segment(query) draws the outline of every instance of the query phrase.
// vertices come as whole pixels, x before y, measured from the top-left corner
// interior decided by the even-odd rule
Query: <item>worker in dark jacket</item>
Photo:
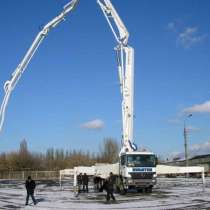
[[[36,185],[35,181],[31,179],[31,176],[28,176],[28,178],[25,183],[25,187],[27,192],[26,203],[25,205],[29,205],[28,204],[29,197],[30,195],[33,201],[34,205],[36,205],[36,201],[34,197],[34,192]]]
[[[83,176],[82,176],[83,190],[83,191],[88,193],[88,185],[89,179],[86,173],[85,172]]]
[[[114,202],[115,200],[115,198],[113,194],[114,190],[115,177],[114,177],[112,172],[110,172],[110,176],[104,181],[104,188],[106,191],[107,192],[106,199],[108,201],[110,200],[110,196],[113,200]]]
[[[77,177],[78,191],[79,194],[81,192],[82,182],[82,173],[80,173]]]
[[[102,179],[99,177],[95,176],[93,180],[94,182],[94,187],[95,191],[99,191],[98,192],[101,190],[102,186]]]

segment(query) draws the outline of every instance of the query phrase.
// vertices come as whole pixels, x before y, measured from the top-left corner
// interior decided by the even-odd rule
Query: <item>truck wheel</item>
[[[143,193],[143,189],[137,189],[138,194],[139,193]]]
[[[123,189],[125,188],[121,189],[120,194],[122,195],[126,195],[127,193],[127,189]]]
[[[148,187],[145,189],[146,193],[152,193],[152,186]]]

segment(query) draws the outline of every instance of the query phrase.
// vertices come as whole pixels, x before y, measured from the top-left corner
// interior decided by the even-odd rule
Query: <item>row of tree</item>
[[[52,148],[47,149],[46,153],[37,153],[29,151],[26,140],[21,141],[19,150],[14,152],[2,153],[0,155],[0,170],[58,170],[66,168],[72,168],[79,165],[86,166],[90,166],[96,163],[113,163],[117,161],[119,152],[119,146],[116,140],[110,138],[106,138],[100,146],[98,153],[88,152],[73,150],[56,149]]]

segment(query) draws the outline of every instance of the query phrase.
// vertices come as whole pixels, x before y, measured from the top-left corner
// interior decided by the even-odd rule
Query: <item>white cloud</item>
[[[170,22],[169,24],[168,22],[167,29],[171,31],[175,31],[176,30],[176,26],[175,22]]]
[[[83,123],[80,127],[82,128],[96,130],[102,129],[104,126],[104,122],[103,121],[99,119],[97,119]]]
[[[206,37],[206,35],[199,35],[198,32],[198,27],[186,27],[182,32],[178,34],[177,42],[185,48],[189,48],[198,43],[202,42]]]
[[[167,29],[172,32],[177,32],[181,29],[179,28],[182,28],[183,22],[181,19],[176,19],[168,23],[166,29]]]
[[[210,101],[207,101],[207,102],[200,104],[195,105],[184,109],[183,112],[186,113],[210,113]]]
[[[210,140],[201,144],[195,144],[190,147],[190,155],[193,156],[198,155],[209,154],[210,152]]]
[[[177,38],[176,37],[177,44],[185,48],[190,48],[196,44],[200,43],[205,40],[205,38],[208,36],[205,34],[201,34],[199,31],[197,26],[192,27],[184,25],[182,21],[180,20],[175,20],[170,22],[169,22],[166,27],[168,30],[175,34]]]

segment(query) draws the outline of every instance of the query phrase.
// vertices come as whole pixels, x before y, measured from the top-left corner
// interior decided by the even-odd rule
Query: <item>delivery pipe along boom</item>
[[[64,6],[64,7],[62,12],[57,16],[45,25],[41,31],[38,34],[34,40],[31,46],[25,55],[23,59],[12,74],[12,75],[11,79],[5,82],[4,87],[5,95],[2,102],[0,110],[0,132],[1,132],[3,125],[5,117],[5,114],[8,102],[12,92],[28,65],[34,54],[44,39],[48,34],[51,29],[56,27],[59,23],[63,21],[66,15],[74,9],[79,0],[73,0]]]

